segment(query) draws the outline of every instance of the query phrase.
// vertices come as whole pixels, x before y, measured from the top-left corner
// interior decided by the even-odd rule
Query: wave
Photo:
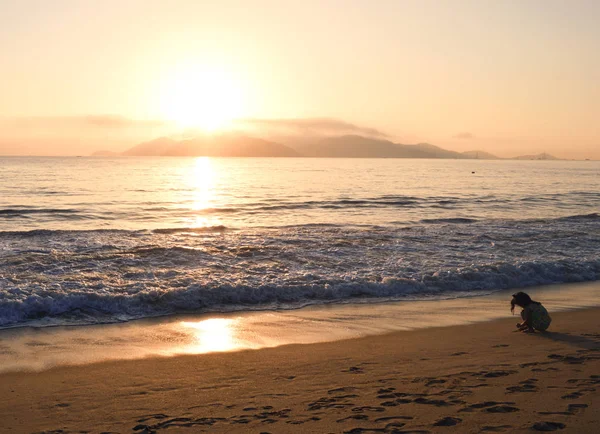
[[[80,212],[79,210],[71,209],[40,208],[5,208],[0,210],[0,217],[26,217],[30,215],[37,214],[76,214]]]
[[[282,215],[282,225],[290,220],[283,214],[299,212],[309,215],[330,215],[336,211],[344,211],[346,223],[350,213],[380,215],[389,221],[389,213],[397,213],[398,220],[412,221],[416,213],[427,218],[420,222],[427,224],[444,223],[473,223],[467,220],[461,221],[466,216],[503,216],[509,213],[516,215],[522,214],[523,206],[527,206],[527,215],[533,217],[537,215],[557,215],[557,209],[582,211],[586,209],[596,211],[600,194],[592,192],[573,192],[524,196],[503,194],[469,195],[435,195],[418,197],[413,195],[392,194],[377,196],[324,198],[320,200],[302,200],[294,196],[258,200],[249,196],[232,198],[230,202],[216,202],[208,208],[194,209],[187,201],[153,201],[135,202],[111,201],[64,203],[64,209],[57,206],[39,207],[14,205],[6,208],[0,208],[0,228],[10,230],[18,223],[26,227],[55,229],[69,226],[93,229],[94,223],[101,221],[105,227],[142,227],[147,221],[154,227],[165,224],[175,227],[198,217],[208,216],[217,218],[227,225],[231,225],[231,221],[246,221],[253,225],[265,218],[277,222],[277,216]],[[593,218],[594,214],[584,214],[586,219]]]
[[[64,234],[123,233],[138,234],[148,231],[143,229],[133,230],[106,228],[107,229],[99,228],[95,229],[38,229],[22,231],[0,231],[0,236],[23,237],[50,236]],[[214,226],[159,228],[150,230],[151,233],[167,235],[181,233],[199,233],[222,232],[240,228],[231,227],[224,225],[212,225]],[[528,219],[503,219],[500,221],[509,222],[521,222],[525,223],[542,222],[550,223],[554,221],[556,222],[581,221],[591,221],[600,220],[600,213],[589,213],[545,219],[534,218]],[[449,217],[445,218],[436,218],[422,219],[414,222],[429,224],[466,224],[477,223],[486,224],[486,220],[482,220],[474,218],[460,217]],[[309,224],[297,225],[267,226],[273,229],[278,228],[282,229],[297,228],[310,228],[341,227],[340,225],[332,223],[307,223]],[[355,226],[379,228],[381,225],[357,224]],[[389,222],[395,225],[408,223],[405,221],[398,221],[396,222]]]
[[[165,234],[188,233],[194,233],[217,232],[222,232],[230,229],[223,225],[214,225],[216,226],[197,227],[193,227],[171,228],[155,229],[151,232],[158,234]]]
[[[71,229],[67,230],[57,229],[37,229],[26,231],[0,231],[0,238],[5,237],[21,237],[25,238],[38,237],[49,237],[67,235],[81,235],[79,236],[98,234],[128,234],[133,235],[151,232],[157,234],[161,234],[198,233],[222,232],[233,229],[223,225],[213,225],[215,226],[195,227],[162,228],[150,230],[107,229],[85,229],[81,230]]]
[[[424,274],[421,279],[387,278],[380,282],[356,281],[334,281],[317,284],[309,283],[280,286],[274,285],[252,286],[227,284],[208,286],[192,283],[183,288],[156,289],[148,288],[135,294],[98,292],[62,289],[49,289],[17,299],[0,299],[0,326],[4,327],[33,320],[67,317],[66,322],[73,322],[79,317],[97,317],[104,321],[120,321],[153,316],[193,312],[225,312],[264,309],[289,309],[314,304],[371,300],[398,300],[408,296],[429,297],[442,294],[455,293],[467,294],[477,292],[560,283],[600,280],[600,260],[579,262],[530,262],[467,267],[457,270]]]
[[[600,280],[600,214],[591,213],[548,219],[477,219],[459,216],[380,225],[311,224],[240,228],[228,225],[134,230],[103,229],[83,230],[43,230],[0,232],[0,327],[32,324],[66,324],[117,321],[183,312],[213,312],[260,309],[288,309],[311,304],[427,297],[452,297],[534,285]]]
[[[83,235],[88,234],[92,234],[113,233],[117,234],[122,233],[136,233],[145,232],[142,230],[110,229],[86,229],[82,230],[72,229],[32,229],[34,230],[20,231],[0,231],[0,237],[20,237],[27,238],[44,236],[45,237],[49,237],[73,234]]]
[[[357,198],[341,198],[333,200],[312,200],[293,202],[295,201],[277,200],[267,202],[263,201],[252,203],[247,203],[242,206],[236,207],[229,206],[208,208],[192,212],[203,214],[234,213],[244,213],[255,214],[264,212],[304,210],[313,209],[335,210],[339,209],[390,208],[409,209],[413,208],[458,209],[486,206],[513,206],[520,209],[522,202],[538,203],[543,204],[566,200],[577,201],[577,197],[583,200],[589,200],[596,197],[600,198],[600,195],[577,193],[566,194],[558,194],[531,196],[527,197],[495,196],[458,197],[442,196],[421,197],[398,195],[386,195],[377,197]],[[178,211],[189,212],[188,208],[179,208]]]
[[[600,214],[598,213],[592,213],[588,214],[574,215],[571,216],[561,217],[556,220],[568,221],[571,220],[571,221],[584,220],[599,220],[600,218]]]
[[[425,219],[419,220],[423,223],[428,223],[432,224],[445,223],[464,224],[473,223],[478,221],[477,219],[467,218],[441,218],[437,219]]]

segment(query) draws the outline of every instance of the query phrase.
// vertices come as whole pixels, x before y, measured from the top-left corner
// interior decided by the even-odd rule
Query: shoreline
[[[19,372],[0,374],[0,428],[6,432],[37,432],[49,430],[104,432],[182,432],[389,432],[447,432],[450,425],[460,432],[531,432],[533,426],[563,426],[560,432],[594,433],[600,418],[600,409],[591,404],[600,397],[596,389],[600,381],[600,308],[554,313],[551,332],[530,335],[514,332],[514,319],[504,319],[474,324],[419,329],[339,341],[304,345],[293,344],[253,351],[230,352],[101,362],[82,366],[58,367],[37,373]]]
[[[295,310],[240,312],[221,314],[179,315],[144,319],[121,323],[95,325],[5,329],[0,331],[0,372],[29,371],[41,371],[57,366],[81,365],[111,360],[127,360],[190,354],[203,355],[215,352],[228,352],[275,347],[292,344],[309,344],[338,341],[369,336],[385,335],[392,332],[487,322],[504,318],[512,318],[507,304],[513,290],[504,290],[483,296],[438,300],[416,300],[395,302],[343,304],[310,306]],[[540,299],[551,313],[600,305],[600,281],[586,283],[556,285],[526,289],[534,299]]]
[[[198,312],[185,312],[171,313],[121,320],[112,320],[104,322],[63,324],[57,323],[43,323],[33,320],[23,323],[11,324],[0,328],[0,334],[4,332],[25,329],[38,329],[93,327],[99,327],[140,322],[150,322],[168,320],[173,318],[206,317],[261,314],[272,312],[279,313],[292,312],[316,309],[332,309],[350,306],[350,307],[388,305],[395,305],[403,303],[431,303],[494,297],[498,295],[504,295],[518,291],[537,293],[541,290],[545,291],[563,287],[600,286],[600,279],[598,280],[588,280],[580,282],[559,282],[549,284],[491,290],[483,290],[479,293],[472,294],[456,292],[460,295],[446,297],[435,294],[413,298],[406,296],[402,298],[385,298],[359,297],[341,301],[337,300],[329,302],[321,300],[317,302],[287,307],[264,307],[253,309],[247,309]],[[577,305],[566,309],[584,309],[593,306],[585,304],[581,306]]]

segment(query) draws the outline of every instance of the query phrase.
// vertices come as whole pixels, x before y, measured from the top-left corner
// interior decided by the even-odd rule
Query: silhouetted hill
[[[137,145],[123,152],[122,155],[131,156],[161,156],[168,155],[168,150],[178,142],[167,137],[163,137],[148,142],[144,142]]]
[[[388,140],[371,138],[357,135],[349,135],[326,137],[277,137],[277,141],[273,141],[231,133],[227,134],[202,136],[181,140],[164,137],[139,144],[120,154],[98,151],[92,155],[159,156],[204,156],[227,157],[301,157],[342,158],[414,158],[437,159],[499,159],[498,156],[482,151],[455,152],[427,143],[407,145],[392,142]],[[558,159],[548,154],[515,157],[515,159],[546,160]]]
[[[136,156],[203,156],[226,157],[294,157],[300,155],[294,150],[281,144],[257,138],[230,134],[214,136],[204,136],[182,140],[175,140],[168,138],[162,138],[139,144],[124,152],[123,155]]]
[[[465,157],[463,158],[474,159],[499,159],[501,158],[493,154],[483,151],[479,151],[475,150],[477,151],[466,151],[461,153]]]
[[[530,155],[526,155],[514,157],[511,159],[520,160],[560,160],[560,159],[556,157],[546,153],[539,153],[541,154]]]
[[[310,157],[331,157],[354,158],[467,158],[458,152],[446,150],[430,144],[424,143],[413,145],[405,145],[396,143],[386,140],[376,139],[355,135],[344,135],[346,136],[329,137],[321,139],[316,139],[311,142],[297,142],[291,145],[302,155]]]
[[[437,146],[427,143],[421,143],[414,145],[398,145],[406,149],[410,149],[426,154],[426,156],[420,158],[433,158],[456,159],[460,159],[465,158],[462,154],[454,151],[447,150]]]
[[[330,137],[318,139],[314,142],[307,143],[300,145],[296,145],[295,149],[302,155],[310,157],[332,157],[355,158],[408,158],[413,157],[417,158],[423,156],[421,153],[411,151],[405,152],[392,142],[387,140],[374,139],[355,135],[345,135],[347,136]]]

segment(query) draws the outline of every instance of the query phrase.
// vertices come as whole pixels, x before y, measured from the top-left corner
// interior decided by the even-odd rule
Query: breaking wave
[[[399,225],[355,226],[311,224],[264,228],[258,227],[232,230],[222,225],[199,228],[173,228],[149,230],[41,230],[0,232],[0,326],[75,324],[118,321],[183,312],[215,312],[262,309],[290,309],[310,304],[360,302],[474,295],[505,289],[557,283],[600,280],[600,216],[596,213],[542,220],[476,219],[459,217],[423,220]]]
[[[309,278],[305,283],[252,286],[242,284],[206,285],[190,282],[189,286],[169,288],[148,288],[132,293],[111,292],[106,290],[69,289],[69,284],[65,287],[47,288],[19,297],[12,297],[20,291],[8,290],[9,296],[0,300],[0,325],[5,326],[33,320],[55,318],[47,324],[80,323],[83,317],[87,323],[125,320],[187,312],[225,312],[264,309],[291,309],[313,304],[338,302],[396,300],[409,296],[416,297],[462,294],[478,294],[506,288],[518,288],[539,285],[596,280],[600,279],[600,260],[585,262],[531,262],[474,266],[459,270],[450,270],[424,274],[418,279],[385,277],[380,283],[361,279],[345,281],[334,279],[329,282],[311,283]]]

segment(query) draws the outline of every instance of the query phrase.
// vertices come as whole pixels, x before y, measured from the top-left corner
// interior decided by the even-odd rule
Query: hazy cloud
[[[21,117],[3,118],[0,119],[0,124],[15,128],[71,128],[92,127],[106,129],[143,128],[152,127],[161,127],[167,124],[159,120],[137,120],[115,115],[89,115],[87,116],[54,116]]]
[[[135,120],[120,116],[106,115],[102,115],[98,116],[87,116],[83,119],[88,123],[95,126],[111,128],[136,127],[153,127],[166,125],[165,121],[157,120]]]
[[[471,133],[469,132],[461,132],[453,136],[453,138],[460,139],[472,139],[476,137]]]
[[[115,150],[168,133],[172,127],[167,123],[159,120],[139,120],[113,115],[84,115],[80,116],[46,116],[24,117],[0,117],[0,155],[85,155],[100,149]]]
[[[352,134],[356,134],[382,138],[389,136],[381,131],[373,128],[364,127],[340,120],[329,118],[313,118],[279,119],[263,119],[250,118],[240,120],[239,123],[252,127],[260,129],[275,130],[279,133],[294,133],[304,135]]]

